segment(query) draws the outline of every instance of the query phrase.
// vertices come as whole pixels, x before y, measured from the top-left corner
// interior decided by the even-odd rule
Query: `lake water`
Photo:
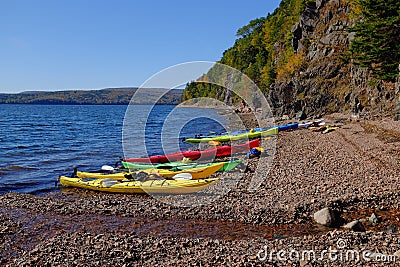
[[[191,137],[198,133],[207,134],[212,130],[218,132],[224,131],[224,126],[227,122],[226,118],[214,110],[191,108],[178,108],[168,105],[156,105],[148,114],[149,106],[130,106],[129,113],[126,106],[102,105],[82,105],[78,106],[60,105],[0,105],[0,193],[19,192],[39,194],[56,190],[54,186],[56,178],[60,175],[71,174],[75,166],[82,170],[98,170],[103,165],[114,165],[120,158],[126,156],[135,157],[168,153],[179,149],[183,150],[192,148],[187,144],[181,141],[181,137]],[[125,122],[129,122],[129,130],[125,131],[126,145],[122,145],[122,135],[125,115],[127,115]],[[167,119],[169,123],[166,127],[163,122]],[[142,127],[146,132],[141,131]],[[135,129],[139,129],[136,134]]]

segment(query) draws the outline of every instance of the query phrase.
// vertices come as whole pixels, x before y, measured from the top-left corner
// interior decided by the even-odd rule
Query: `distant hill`
[[[129,104],[132,97],[137,90],[137,88],[105,88],[107,89],[95,90],[73,90],[49,92],[37,91],[29,91],[16,94],[0,94],[0,104],[51,104],[74,105],[125,105]],[[140,96],[135,97],[135,104],[152,104],[156,102],[159,104],[179,104],[181,101],[183,91],[179,89],[173,89],[173,90],[158,88],[151,88],[142,90]],[[159,94],[164,96],[158,101],[156,99]]]

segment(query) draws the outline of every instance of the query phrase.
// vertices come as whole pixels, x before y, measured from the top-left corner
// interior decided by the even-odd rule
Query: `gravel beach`
[[[273,162],[268,156],[249,160],[246,169],[223,175],[223,179],[237,179],[238,185],[228,193],[206,205],[187,207],[174,206],[147,195],[132,195],[108,194],[72,189],[65,189],[42,196],[13,193],[0,195],[0,265],[5,266],[272,266],[398,266],[400,251],[400,210],[399,206],[400,186],[400,123],[388,119],[351,121],[348,116],[338,114],[326,118],[327,123],[340,126],[338,130],[325,134],[304,129],[279,133],[276,139],[276,149]],[[313,218],[314,213],[324,208],[331,208],[340,220],[340,224],[330,228],[316,223]],[[358,219],[363,229],[359,231],[347,229],[340,226]],[[249,182],[255,175],[262,180],[261,185],[255,190],[248,191]],[[373,212],[376,216],[376,221],[370,221]],[[253,121],[249,117],[246,125],[251,125]]]

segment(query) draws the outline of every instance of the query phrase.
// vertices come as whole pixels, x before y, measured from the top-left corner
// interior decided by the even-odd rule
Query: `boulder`
[[[356,221],[353,221],[343,226],[343,228],[350,229],[357,232],[364,232],[365,230],[364,226],[362,224],[359,220],[354,220]]]
[[[305,120],[307,117],[306,113],[304,111],[300,111],[296,113],[296,119],[301,120]]]
[[[373,212],[369,219],[369,222],[374,225],[380,222],[380,218],[374,213]]]
[[[314,220],[318,223],[325,226],[331,227],[336,226],[340,219],[339,217],[334,211],[329,208],[325,208],[321,210],[320,210],[315,213],[314,214]]]

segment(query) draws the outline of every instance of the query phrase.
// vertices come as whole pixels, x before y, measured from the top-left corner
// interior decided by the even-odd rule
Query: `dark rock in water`
[[[357,220],[353,221],[343,226],[343,228],[350,229],[357,232],[365,232],[365,229],[361,222]]]

